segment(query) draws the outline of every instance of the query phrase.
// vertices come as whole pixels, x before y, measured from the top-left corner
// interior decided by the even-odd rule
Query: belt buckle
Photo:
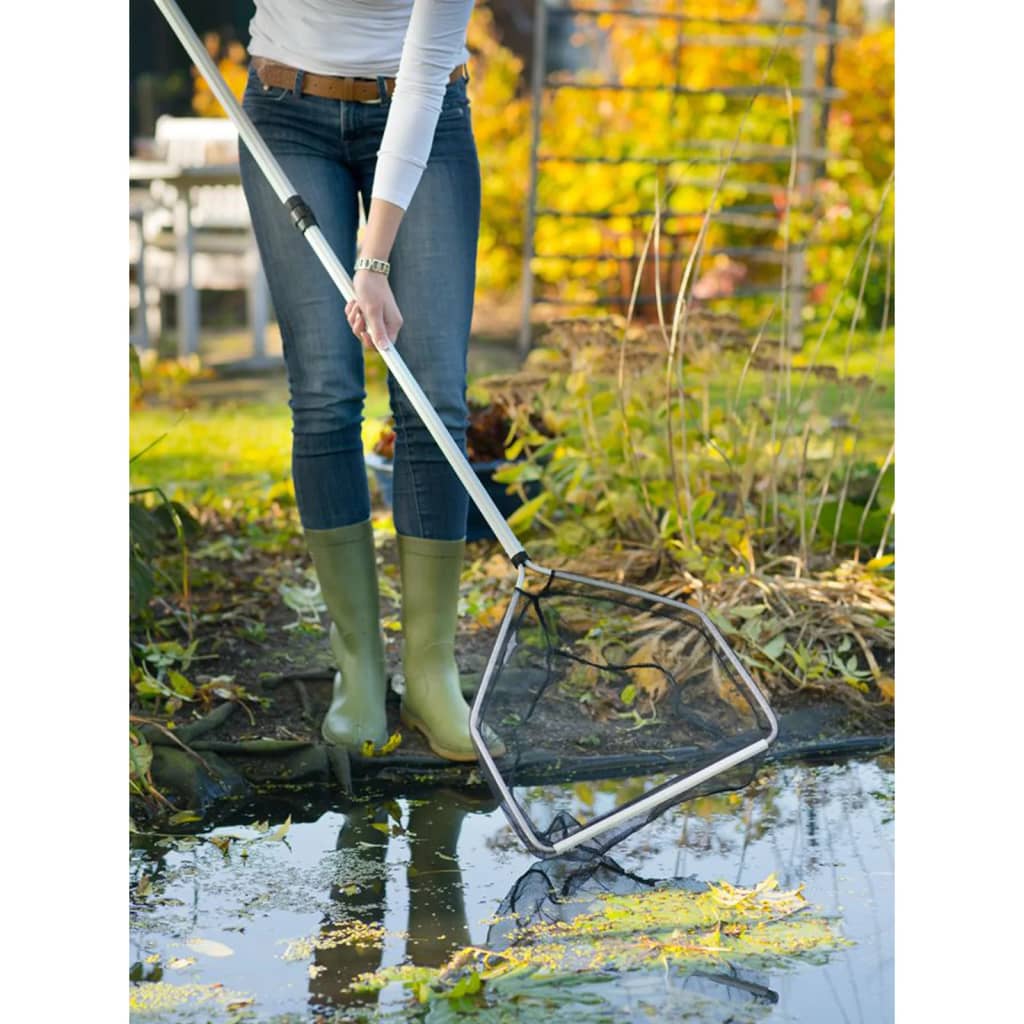
[[[377,80],[369,78],[355,76],[351,80],[354,84],[358,82],[365,82],[373,84],[375,88],[379,88]],[[378,96],[368,99],[356,101],[368,105],[372,104],[380,105],[382,101],[380,96]]]

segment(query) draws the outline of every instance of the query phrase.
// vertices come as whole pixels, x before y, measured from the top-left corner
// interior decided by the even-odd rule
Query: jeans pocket
[[[254,66],[250,65],[244,96],[245,101],[252,100],[278,102],[282,100],[292,92],[290,88],[275,86],[264,86],[260,79]]]
[[[247,90],[247,98],[257,99],[257,101],[280,102],[293,93],[292,90],[286,88],[274,86],[265,86],[258,84],[253,90]]]

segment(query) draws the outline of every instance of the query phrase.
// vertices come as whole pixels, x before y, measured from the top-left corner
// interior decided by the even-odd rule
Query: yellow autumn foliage
[[[723,162],[736,136],[749,156],[729,167],[716,209],[761,207],[753,223],[714,223],[704,248],[753,244],[782,252],[788,164],[750,161],[757,146],[789,147],[802,100],[776,96],[739,96],[674,94],[670,89],[633,91],[562,88],[544,91],[537,207],[569,214],[602,213],[602,218],[538,216],[532,268],[538,282],[538,296],[580,303],[566,312],[587,313],[601,296],[627,297],[658,195],[669,211],[664,237],[659,260],[662,290],[673,297]],[[555,82],[594,83],[616,77],[623,85],[695,89],[800,86],[800,48],[724,44],[741,35],[775,42],[775,28],[722,26],[718,19],[758,17],[757,0],[697,0],[686,4],[687,22],[608,15],[574,21],[575,44],[593,43],[601,68],[551,75]],[[850,37],[836,48],[835,85],[848,94],[831,106],[827,145],[842,158],[829,166],[822,186],[792,205],[791,242],[826,227],[821,243],[839,251],[811,264],[812,302],[827,303],[842,280],[864,226],[860,212],[871,215],[892,165],[893,34],[890,28],[867,31],[853,24]],[[530,99],[520,60],[497,41],[493,17],[485,4],[475,9],[468,40],[474,55],[470,91],[483,179],[483,208],[478,264],[478,294],[508,295],[520,281],[529,167]],[[752,264],[748,284],[777,279],[777,265]],[[678,0],[652,0],[648,6],[669,15],[680,11]],[[662,163],[585,163],[585,158],[623,161],[637,157],[661,159]],[[653,264],[640,287],[643,294],[654,292]],[[849,225],[831,211],[854,207]],[[803,4],[791,4],[790,17],[798,21]],[[801,30],[791,27],[781,34],[793,41]],[[825,45],[818,52],[819,67],[825,62]],[[633,6],[617,0],[611,6]]]

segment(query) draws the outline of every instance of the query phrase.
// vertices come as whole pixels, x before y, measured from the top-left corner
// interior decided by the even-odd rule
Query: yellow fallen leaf
[[[500,604],[495,604],[490,606],[476,616],[474,621],[482,627],[489,628],[498,625],[501,621],[504,615],[505,610]]]
[[[402,743],[402,735],[400,731],[395,731],[380,749],[380,754],[388,754],[397,748]]]
[[[888,676],[881,676],[877,682],[878,687],[885,699],[891,702],[895,700],[895,682],[893,678]]]
[[[749,535],[744,535],[738,546],[732,546],[733,551],[741,557],[745,561],[750,572],[755,572],[755,561],[753,549]]]
[[[630,677],[636,685],[646,693],[655,702],[659,701],[667,691],[668,685],[664,671],[652,666],[659,665],[659,645],[656,637],[646,641],[636,652],[629,662],[629,666],[645,666],[643,667],[633,667],[630,672]]]
[[[381,747],[376,747],[372,741],[368,740],[363,743],[360,751],[363,757],[369,758],[389,754],[401,744],[402,740],[402,735],[400,731],[395,731]]]
[[[289,830],[291,823],[291,816],[289,814],[284,823],[277,828],[271,835],[267,837],[267,841],[279,841],[283,840]]]

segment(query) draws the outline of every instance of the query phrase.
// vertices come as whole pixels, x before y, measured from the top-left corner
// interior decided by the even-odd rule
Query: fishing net
[[[599,855],[682,800],[749,784],[776,727],[771,710],[751,678],[708,618],[693,607],[656,594],[559,571],[544,570],[533,585],[522,572],[475,700],[471,724],[476,735],[483,726],[497,735],[506,750],[494,759],[478,739],[482,768],[517,834],[534,851],[546,857],[574,849],[591,856]]]

